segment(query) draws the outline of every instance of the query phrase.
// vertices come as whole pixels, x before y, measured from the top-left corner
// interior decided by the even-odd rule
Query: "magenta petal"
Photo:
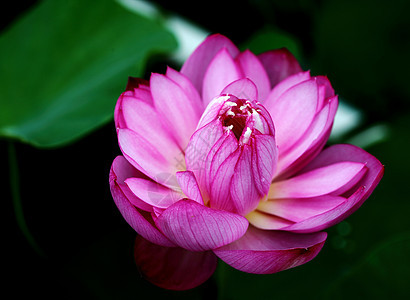
[[[253,174],[255,179],[255,183],[258,190],[261,195],[266,195],[269,190],[269,185],[266,184],[271,182],[276,170],[277,160],[277,150],[275,141],[274,136],[264,135],[257,135],[254,137],[253,154]]]
[[[297,222],[288,226],[285,226],[281,228],[283,230],[300,233],[308,233],[320,231],[330,227],[340,222],[348,216],[353,212],[353,207],[363,198],[364,194],[364,189],[359,189],[356,193],[334,208],[322,213],[317,214],[299,222]],[[352,211],[349,213],[347,212]]]
[[[338,101],[337,97],[334,97],[328,100],[328,104],[322,108],[320,112],[316,115],[311,125],[297,143],[286,152],[282,152],[278,162],[278,166],[277,173],[279,177],[282,173],[286,177],[298,171],[314,158],[316,151],[321,149],[326,142],[331,129],[336,112],[337,111]]]
[[[288,77],[276,85],[271,91],[268,96],[266,100],[262,102],[268,111],[270,111],[271,107],[276,100],[285,92],[292,87],[310,79],[311,78],[309,70],[305,72],[303,72],[297,73]]]
[[[182,193],[175,190],[161,185],[153,181],[140,178],[128,178],[125,182],[129,188],[134,194],[145,202],[152,206],[159,208],[166,208],[175,203],[179,200],[184,197]]]
[[[204,203],[199,186],[195,177],[194,173],[190,171],[186,171],[182,172],[177,172],[176,176],[181,188],[184,193],[188,198],[197,202],[202,205],[204,205]]]
[[[248,273],[265,274],[269,274],[274,273],[301,265],[310,261],[319,253],[323,246],[327,236],[326,232],[321,232],[310,234],[297,234],[285,232],[260,230],[250,226],[246,234],[238,240],[230,244],[214,250],[214,252],[218,257],[231,266],[237,269]]]
[[[188,199],[186,200],[181,200],[168,208],[162,213],[156,221],[157,227],[172,241],[179,246],[188,250],[195,251],[204,251],[217,248],[230,243],[241,237],[246,231],[248,227],[248,221],[243,217],[239,215],[225,211],[217,210],[201,205],[194,201]]]
[[[196,127],[200,118],[200,114],[195,99],[190,99],[181,86],[180,86],[172,80],[163,75],[153,73],[150,80],[152,96],[153,96],[155,107],[158,112],[159,118],[158,122],[162,121],[166,128],[168,128],[182,150],[186,147],[190,138]]]
[[[149,140],[149,137],[144,137],[128,129],[118,129],[118,139],[120,147],[126,159],[136,168],[152,179],[167,186],[175,186],[175,180],[173,180],[177,171],[183,169],[185,165],[184,165],[183,160],[180,162],[176,160],[178,157],[174,160],[170,160],[163,155]],[[161,149],[162,152],[165,149]]]
[[[207,157],[215,143],[223,136],[223,129],[221,125],[219,120],[215,120],[210,123],[199,129],[194,133],[186,149],[185,156],[186,165],[188,170],[193,171],[197,180],[199,185],[202,192],[207,192],[207,181],[206,176],[208,168],[207,165],[208,162]]]
[[[318,90],[316,80],[309,80],[298,84],[290,88],[285,92],[276,100],[272,103],[266,103],[272,105],[265,106],[270,113],[276,130],[276,134],[275,136],[279,151],[279,154],[285,151],[295,144],[300,137],[304,134],[312,122],[316,113],[316,111],[318,100]]]
[[[202,91],[202,85],[204,76],[207,69],[210,63],[217,53],[223,48],[227,49],[227,50],[232,57],[236,57],[239,52],[238,48],[227,38],[224,36],[219,34],[215,34],[209,36],[203,43],[196,48],[196,49],[191,55],[185,62],[181,69],[181,73],[188,77],[201,95]]]
[[[357,179],[357,175],[359,174],[363,177],[363,169],[367,169],[364,163],[354,162],[348,162],[344,161],[314,169],[283,181],[275,182],[270,186],[269,199],[280,198],[305,198],[314,197],[331,193],[343,188],[346,184],[350,184],[351,181]]]
[[[346,198],[338,196],[327,195],[311,198],[280,199],[269,200],[261,202],[258,207],[258,211],[260,211],[293,221],[294,222],[298,222],[303,221],[314,216],[319,215],[328,211],[338,206],[347,200]]]
[[[196,109],[197,113],[201,115],[204,109],[202,100],[198,91],[187,77],[181,73],[169,67],[167,69],[166,76],[172,80],[180,86],[184,91],[188,98],[192,103],[193,108]]]
[[[204,76],[202,95],[204,105],[208,105],[209,102],[214,98],[220,95],[223,89],[232,82],[242,78],[241,70],[237,65],[232,57],[226,48],[222,48],[217,54],[211,62]]]
[[[255,183],[255,179],[253,175],[252,160],[252,148],[248,145],[244,145],[242,149],[241,153],[237,160],[230,186],[230,191],[232,204],[235,208],[234,212],[239,214],[244,215],[257,207],[259,201],[263,196],[258,193],[257,187]],[[265,183],[268,189],[270,180]],[[255,166],[256,168],[259,166]]]
[[[384,171],[383,165],[373,156],[362,149],[352,145],[341,144],[332,146],[321,152],[319,156],[308,165],[305,169],[307,171],[318,168],[341,161],[349,160],[349,161],[362,163],[366,165],[367,171],[365,175],[360,180],[353,189],[344,195],[349,198],[344,203],[327,212],[308,219],[302,222],[297,223],[285,229],[297,232],[311,232],[324,229],[340,222],[357,210],[369,196],[382,178]]]
[[[244,98],[247,99],[257,100],[261,102],[266,99],[271,89],[269,78],[266,72],[264,67],[257,57],[253,53],[247,50],[237,55],[236,60],[239,64],[243,72],[245,77],[248,78],[254,82],[258,90],[259,98]],[[240,97],[235,94],[235,96]]]
[[[124,97],[122,104],[123,117],[127,128],[135,132],[144,137],[148,137],[153,146],[160,151],[168,160],[172,160],[179,155],[180,155],[181,151],[169,133],[158,121],[160,117],[153,107],[145,102],[131,97]]]
[[[256,86],[251,80],[247,78],[243,78],[235,81],[230,84],[226,87],[225,87],[221,93],[222,94],[230,94],[235,96],[240,99],[255,100],[259,99],[258,98],[258,90]]]
[[[231,196],[231,185],[232,177],[235,171],[235,167],[241,154],[240,149],[233,151],[225,160],[215,159],[211,167],[211,173],[213,170],[217,170],[214,174],[213,178],[210,178],[210,204],[213,208],[236,212],[237,206],[233,202]],[[228,152],[221,151],[222,154],[226,154]]]
[[[283,48],[283,49],[274,50],[263,53],[258,56],[261,62],[265,68],[270,79],[271,87],[273,87],[283,80],[289,76],[297,73],[302,71],[301,67],[296,59],[288,50]]]
[[[145,278],[152,283],[162,288],[173,290],[187,290],[198,286],[211,277],[215,270],[217,265],[217,257],[211,251],[203,252],[192,252],[179,247],[164,247],[153,244],[139,236],[137,236],[134,249],[134,256],[137,267]]]
[[[258,210],[253,210],[255,211],[250,212],[246,217],[250,223],[251,224],[257,228],[265,230],[281,230],[290,226],[294,224],[295,222],[267,213],[262,212]]]
[[[114,161],[110,171],[109,182],[110,180],[110,189],[115,203],[127,223],[138,233],[146,239],[153,243],[164,246],[173,247],[176,245],[163,235],[156,227],[152,225],[148,218],[144,217],[141,211],[134,207],[126,197],[118,185],[124,183],[119,180],[117,173],[122,173],[124,168],[132,168],[129,164],[123,157],[119,156]]]

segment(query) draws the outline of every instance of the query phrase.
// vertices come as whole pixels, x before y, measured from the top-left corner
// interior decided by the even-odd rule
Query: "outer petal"
[[[150,180],[139,178],[128,178],[125,182],[130,189],[134,194],[145,202],[152,206],[159,208],[166,208],[175,203],[184,197],[182,193],[177,191],[173,189],[168,188]]]
[[[182,88],[176,83],[163,75],[153,73],[151,76],[150,85],[151,83],[151,91],[156,109],[158,112],[160,119],[167,128],[169,128],[171,133],[174,137],[181,149],[185,149],[188,143],[190,137],[195,130],[200,117],[199,111],[195,105],[194,100],[189,98]]]
[[[270,113],[276,129],[276,140],[279,151],[279,155],[295,144],[295,143],[303,134],[311,124],[315,116],[318,100],[318,90],[316,80],[309,80],[294,86],[285,92],[275,101],[269,106],[265,106]]]
[[[169,67],[168,67],[165,75],[176,83],[183,89],[185,93],[192,103],[193,108],[196,109],[197,113],[201,115],[204,109],[203,103],[199,93],[198,92],[198,91],[187,77],[181,73]]]
[[[123,172],[128,172],[125,168],[129,169],[133,167],[121,156],[118,156],[114,161],[110,171],[110,174],[109,178],[111,191],[114,201],[122,215],[129,225],[138,233],[146,239],[153,243],[163,246],[171,247],[176,245],[167,238],[154,226],[150,223],[150,214],[147,214],[140,211],[130,203],[118,185],[124,183],[118,180],[124,176],[119,176],[116,174]]]
[[[260,60],[268,74],[272,88],[276,85],[281,81],[289,76],[297,73],[302,71],[302,70],[298,62],[292,54],[288,50],[283,48],[284,49],[280,49],[266,52],[259,55]]]
[[[118,129],[118,139],[121,150],[128,161],[136,168],[154,180],[171,188],[176,185],[175,173],[180,170],[184,169],[183,159],[179,162],[180,157],[175,157],[174,161],[167,158],[146,138],[128,129]]]
[[[217,257],[211,251],[203,252],[192,252],[179,247],[163,247],[151,243],[139,236],[137,236],[135,243],[134,254],[135,262],[145,278],[152,283],[162,288],[174,290],[185,290],[193,288],[205,282],[215,271],[217,264]]]
[[[181,155],[181,150],[175,142],[167,130],[163,128],[163,127],[159,121],[160,117],[153,107],[147,103],[131,97],[124,97],[122,101],[122,110],[126,128],[130,129],[144,137],[148,137],[153,146],[160,151],[164,157],[173,162],[174,158]]]
[[[204,105],[208,105],[209,102],[214,98],[220,95],[220,94],[225,87],[232,82],[242,78],[241,70],[237,65],[232,57],[226,48],[221,49],[211,62],[204,76],[202,95]]]
[[[277,216],[262,212],[258,210],[254,210],[246,216],[246,217],[250,223],[251,224],[257,228],[265,230],[279,230],[287,227],[294,224],[295,223],[291,221]]]
[[[326,142],[330,132],[337,109],[338,103],[337,97],[329,98],[327,105],[323,107],[321,111],[316,115],[311,125],[295,145],[286,151],[281,153],[278,163],[277,175],[284,178],[288,177],[301,169],[314,158],[318,151],[320,151]]]
[[[311,198],[278,199],[272,200],[264,201],[260,203],[257,209],[260,211],[280,217],[294,222],[298,222],[303,221],[311,217],[321,214],[330,210],[338,206],[347,200],[346,198],[338,196],[327,195]]]
[[[182,190],[186,196],[190,199],[195,201],[204,206],[204,202],[202,197],[201,192],[196,179],[194,173],[190,171],[185,171],[183,172],[179,172],[176,174],[177,178]]]
[[[337,191],[347,185],[351,187],[350,183],[354,179],[356,184],[359,179],[357,175],[364,175],[363,169],[366,169],[365,164],[357,162],[348,162],[344,161],[314,169],[284,181],[274,182],[271,186],[268,197],[269,199],[278,198],[306,198],[324,195]]]
[[[269,274],[274,273],[304,264],[314,258],[320,251],[326,239],[327,234],[323,232],[303,235],[284,232],[259,230],[251,226],[243,237],[235,242],[220,248],[214,250],[214,253],[225,262],[236,269],[249,273],[264,274]]]
[[[229,39],[222,35],[218,34],[214,34],[209,36],[202,44],[198,46],[194,52],[191,55],[185,62],[181,69],[181,73],[188,77],[201,95],[202,89],[203,79],[206,71],[210,63],[217,53],[223,48],[227,49],[227,50],[232,57],[236,57],[239,53],[238,49]]]
[[[363,150],[355,146],[351,145],[339,144],[330,147],[326,149],[314,160],[305,168],[306,171],[338,162],[347,160],[366,164],[368,170],[358,183],[349,191],[343,195],[348,197],[347,201],[327,212],[308,219],[302,222],[297,223],[289,227],[283,229],[298,232],[311,232],[324,229],[340,222],[358,209],[369,196],[382,178],[384,171],[384,167],[375,157]]]
[[[247,50],[238,55],[236,58],[237,63],[239,64],[243,72],[245,77],[253,81],[257,87],[259,98],[248,98],[246,99],[257,100],[262,103],[266,98],[271,90],[269,78],[262,64],[259,60],[253,53]]]
[[[271,107],[276,100],[285,92],[289,89],[296,85],[308,80],[311,79],[310,72],[311,71],[305,71],[307,72],[303,72],[297,73],[288,77],[273,87],[266,100],[262,102],[264,106],[268,109],[271,109]]]
[[[224,211],[212,209],[187,199],[178,202],[171,206],[160,215],[156,222],[157,227],[172,241],[181,247],[191,251],[204,251],[217,248],[230,243],[241,237],[246,231],[248,227],[248,221],[242,216]]]

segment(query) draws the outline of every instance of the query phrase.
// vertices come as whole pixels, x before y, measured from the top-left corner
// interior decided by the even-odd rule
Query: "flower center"
[[[251,104],[248,100],[240,99],[233,96],[230,96],[229,100],[225,102],[221,110],[220,115],[221,120],[224,127],[228,130],[232,131],[238,141],[238,143],[243,135],[242,142],[246,143],[249,138],[252,131],[252,125],[250,124],[250,120],[253,113],[255,111]]]

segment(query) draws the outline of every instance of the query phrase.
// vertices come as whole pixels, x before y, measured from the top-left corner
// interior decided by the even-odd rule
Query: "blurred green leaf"
[[[410,264],[410,257],[408,254],[410,250],[410,233],[391,239],[372,251],[365,259],[343,276],[329,288],[326,298],[331,299],[387,299],[392,297],[406,299],[410,290],[408,279],[408,267]]]
[[[337,92],[363,110],[369,112],[369,117],[376,121],[389,119],[393,120],[396,115],[400,115],[410,108],[410,86],[408,82],[408,71],[410,64],[408,57],[410,52],[410,19],[408,15],[410,7],[410,2],[406,0],[385,1],[381,0],[365,0],[361,1],[349,0],[329,0],[323,2],[314,19],[313,37],[315,50],[312,65],[316,72],[327,74]]]
[[[67,1],[45,0],[18,21],[0,37],[0,136],[15,138],[39,147],[48,147],[59,146],[74,140],[106,122],[112,118],[115,102],[125,87],[128,76],[141,76],[149,54],[171,52],[176,46],[175,38],[158,23],[128,11],[113,0],[94,1],[86,0],[75,0]]]
[[[253,34],[251,38],[244,44],[242,48],[248,48],[253,52],[257,54],[274,49],[283,48],[287,48],[299,61],[300,57],[300,46],[296,38],[287,33],[280,30],[269,27],[266,27]]]

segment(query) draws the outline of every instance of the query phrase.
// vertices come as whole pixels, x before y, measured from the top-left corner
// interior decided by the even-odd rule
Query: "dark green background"
[[[257,0],[244,2],[240,5],[219,1],[155,1],[165,13],[176,13],[211,32],[218,32],[226,35],[239,45],[259,51],[284,44],[289,46],[301,61],[304,69],[310,69],[314,75],[327,74],[340,97],[364,112],[361,125],[348,135],[341,138],[339,142],[344,142],[357,133],[376,124],[385,124],[389,134],[381,141],[366,149],[380,159],[387,170],[378,188],[359,210],[345,221],[328,230],[328,240],[318,257],[306,265],[273,275],[252,275],[240,272],[220,263],[217,272],[205,285],[187,292],[172,292],[159,289],[144,281],[138,273],[132,258],[132,245],[135,234],[121,217],[111,198],[108,185],[108,172],[113,158],[119,154],[113,121],[105,120],[69,142],[57,148],[37,148],[25,143],[15,142],[20,178],[22,206],[28,228],[46,257],[35,252],[19,229],[14,213],[11,198],[9,173],[8,138],[0,139],[0,165],[7,178],[1,183],[5,239],[1,243],[6,252],[3,256],[7,286],[14,293],[15,299],[25,296],[59,299],[155,299],[160,297],[190,299],[303,299],[398,299],[407,297],[410,291],[408,270],[410,266],[410,199],[409,195],[410,99],[410,22],[408,1],[384,1],[380,0],[278,1]],[[2,34],[28,10],[36,8],[37,1],[24,1],[2,10]],[[174,64],[163,56],[151,56],[149,60],[144,59],[146,79],[151,71],[164,72],[166,64]],[[118,96],[126,85],[127,75],[121,75],[114,80],[122,83],[111,92]],[[275,33],[272,39],[256,39],[262,33]],[[130,66],[131,76],[142,71]],[[44,75],[44,81],[53,79]],[[115,103],[115,99],[106,99]]]

